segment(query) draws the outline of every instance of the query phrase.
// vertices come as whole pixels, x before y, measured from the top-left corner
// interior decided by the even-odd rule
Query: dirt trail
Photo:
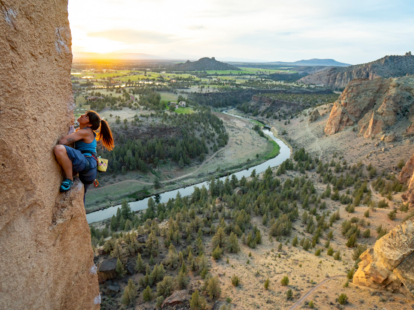
[[[319,140],[317,136],[313,134],[309,127],[309,122],[305,120],[306,124],[306,128],[310,136],[312,136],[316,141],[317,148],[319,149],[319,154],[320,152],[319,159],[322,157],[323,153],[322,149],[319,144]]]
[[[196,173],[207,163],[212,159],[220,152],[226,149],[229,145],[227,145],[227,146],[219,150],[213,154],[206,160],[194,171],[185,175],[172,179],[171,179],[159,182],[161,183],[166,183],[174,181],[187,177]],[[153,183],[145,182],[133,179],[127,179],[129,180],[124,180],[120,182],[115,183],[118,184],[120,184],[128,182],[129,183],[138,183],[146,185],[153,185]],[[101,189],[110,186],[114,185],[115,184],[110,184],[108,185],[107,185],[99,187]]]
[[[325,283],[333,279],[338,278],[343,278],[347,276],[342,275],[338,275],[326,279],[321,282],[310,290],[296,302],[293,306],[289,308],[289,310],[293,310],[300,306],[309,295],[311,294],[318,288]]]

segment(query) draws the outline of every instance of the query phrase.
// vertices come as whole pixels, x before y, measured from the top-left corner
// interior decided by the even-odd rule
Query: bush
[[[163,296],[159,296],[158,298],[157,296],[156,303],[156,307],[159,308],[161,307],[164,301],[164,297]]]
[[[236,234],[232,232],[228,240],[227,249],[230,253],[237,253],[240,251],[240,247],[238,243],[237,235]]]
[[[341,260],[341,256],[340,251],[337,251],[334,255],[334,259],[337,260]]]
[[[180,271],[176,279],[176,286],[178,290],[181,290],[186,289],[190,280],[188,276],[182,271]]]
[[[341,294],[338,298],[338,303],[342,305],[344,305],[348,302],[348,298],[346,294]]]
[[[267,290],[268,290],[270,282],[269,278],[267,278],[264,284],[264,288]]]
[[[232,285],[236,287],[239,286],[239,277],[235,275],[234,274],[231,278]]]
[[[145,269],[145,267],[143,259],[142,260],[141,254],[138,254],[136,262],[135,271],[139,272],[143,272]]]
[[[354,268],[350,269],[347,273],[347,278],[351,280],[352,280],[355,272]]]
[[[319,250],[318,248],[315,252],[315,256],[320,256],[321,252],[320,248]]]
[[[364,216],[367,218],[368,218],[370,214],[369,210],[367,210],[364,212]]]
[[[327,255],[332,256],[334,252],[334,251],[332,247],[329,247],[327,253]]]
[[[388,212],[388,217],[390,220],[394,220],[396,217],[397,210],[395,210],[391,211],[389,214]]]
[[[206,288],[207,294],[211,297],[209,298],[215,299],[219,298],[221,294],[221,290],[219,280],[217,276],[215,277],[213,277],[207,280],[208,281],[207,284]]]
[[[199,295],[199,291],[197,290],[195,290],[195,291],[192,295],[190,302],[190,308],[194,310],[205,309],[206,307],[206,302],[205,298]]]
[[[288,276],[284,276],[281,281],[281,285],[283,286],[287,286],[289,284],[289,280]]]
[[[364,231],[362,235],[364,238],[369,238],[370,236],[370,229],[368,229]]]
[[[136,295],[136,288],[135,284],[131,278],[128,282],[128,284],[125,288],[122,299],[122,303],[126,305],[129,305],[134,303]]]
[[[174,287],[174,282],[172,277],[170,276],[165,276],[163,280],[157,284],[157,295],[166,298],[172,294]]]
[[[293,295],[293,293],[291,289],[290,289],[286,292],[286,296],[288,300],[292,299]]]
[[[122,278],[126,273],[126,272],[122,263],[120,259],[118,257],[116,265],[116,273],[117,273],[119,278]]]
[[[213,252],[212,253],[213,258],[216,260],[220,259],[223,251],[222,250],[218,244],[217,246]]]
[[[308,305],[309,308],[313,309],[314,307],[314,302],[312,301],[310,301]]]
[[[147,302],[147,301],[151,301],[153,297],[152,296],[152,291],[150,287],[148,285],[145,290],[143,292],[143,300]]]

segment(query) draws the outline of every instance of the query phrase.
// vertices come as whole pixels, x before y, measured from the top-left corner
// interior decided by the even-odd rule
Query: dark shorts
[[[79,151],[71,147],[65,146],[69,158],[72,162],[73,168],[73,174],[79,173],[79,177],[83,184],[88,185],[92,184],[95,179],[96,179],[97,175],[97,164],[96,160],[92,157],[86,156]],[[84,171],[87,164],[86,161],[89,161],[91,169],[85,173],[81,173]],[[85,188],[86,190],[86,185]]]

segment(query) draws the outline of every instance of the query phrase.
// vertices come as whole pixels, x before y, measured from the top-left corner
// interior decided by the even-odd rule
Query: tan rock
[[[344,130],[346,127],[358,124],[358,132],[366,138],[378,136],[387,129],[392,128],[400,130],[397,125],[397,116],[399,117],[398,122],[408,122],[410,118],[414,115],[414,109],[406,108],[414,103],[414,78],[410,76],[408,77],[392,78],[388,79],[378,78],[372,80],[362,79],[356,79],[351,81],[334,104],[324,130],[325,134],[332,134]],[[388,142],[394,141],[396,136],[391,134]],[[383,135],[381,139],[385,141],[388,136]],[[400,113],[403,109],[404,113]]]
[[[320,116],[321,117],[320,113],[319,113],[318,109],[313,110],[315,111],[310,112],[309,117],[309,122],[313,122],[317,120]]]
[[[363,253],[360,257],[361,261],[358,269],[354,276],[353,281],[354,284],[367,286],[378,289],[380,288],[392,291],[400,291],[402,285],[405,287],[401,291],[414,297],[414,220],[408,220],[395,228],[376,242],[374,246]]]
[[[388,143],[392,142],[396,140],[396,136],[395,134],[391,134],[387,136],[386,137],[384,141],[387,143]]]
[[[67,1],[22,1],[2,0],[1,5],[0,30],[0,168],[0,309],[99,309],[99,289],[91,242],[91,238],[83,203],[83,185],[77,181],[70,192],[63,194],[59,193],[59,186],[62,179],[61,170],[53,154],[53,147],[61,136],[67,134],[69,125],[73,124],[73,111],[74,107],[70,74],[72,57],[71,50],[71,35],[69,26]]]

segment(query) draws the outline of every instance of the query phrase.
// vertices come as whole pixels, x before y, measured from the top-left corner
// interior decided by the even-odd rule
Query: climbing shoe
[[[62,183],[60,187],[60,192],[64,192],[69,191],[72,185],[73,185],[73,181],[72,181],[69,179],[65,179]]]

